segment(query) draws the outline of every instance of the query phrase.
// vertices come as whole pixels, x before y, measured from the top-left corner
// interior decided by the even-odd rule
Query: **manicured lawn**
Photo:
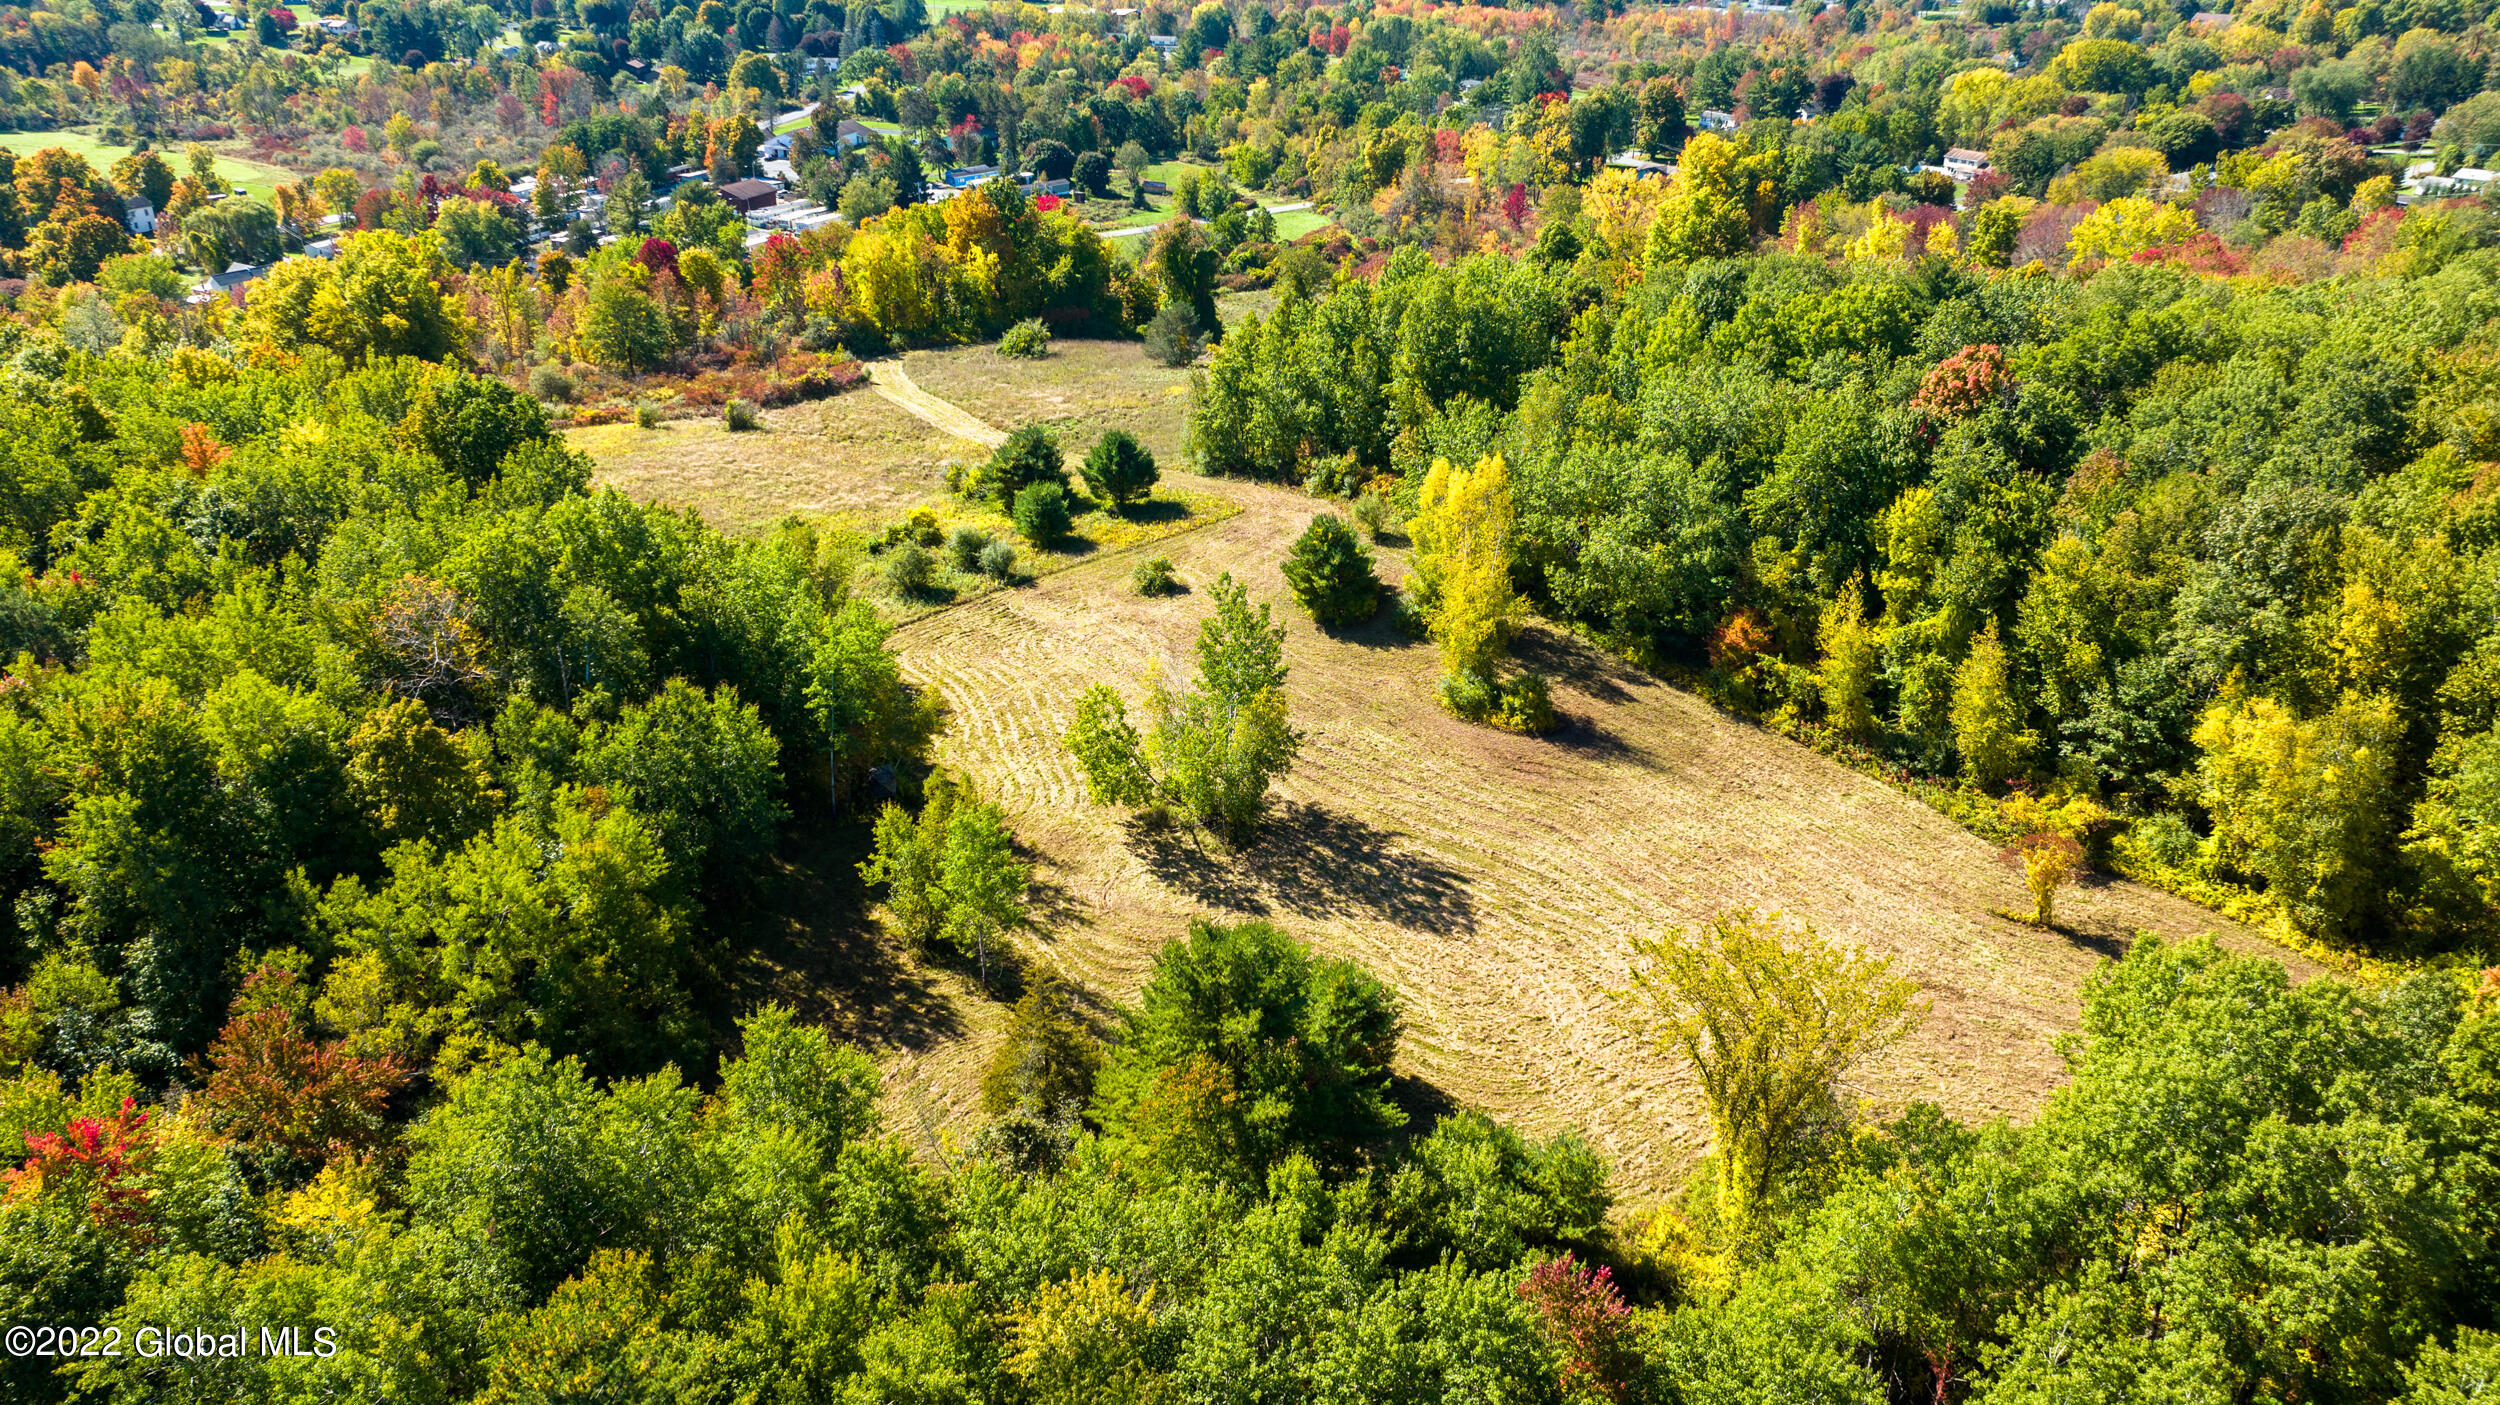
[[[1274,215],[1278,241],[1291,242],[1334,222],[1316,210],[1306,209]]]
[[[106,143],[90,133],[73,131],[0,133],[0,146],[22,156],[48,148],[62,148],[80,156],[102,173],[134,148]],[[263,201],[272,200],[276,186],[302,179],[296,172],[219,151],[217,155],[218,172],[225,179]],[[158,148],[179,173],[185,167],[179,145]]]

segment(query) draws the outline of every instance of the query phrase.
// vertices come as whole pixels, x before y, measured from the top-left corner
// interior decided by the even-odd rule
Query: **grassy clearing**
[[[896,599],[888,592],[881,593],[880,603],[894,619],[909,621],[1003,590],[1026,585],[1075,567],[1222,521],[1240,510],[1226,496],[1186,482],[1159,486],[1147,500],[1115,515],[1084,499],[1067,538],[1041,549],[1019,539],[1010,518],[988,505],[946,495],[920,504],[935,515],[944,534],[968,525],[1015,546],[1018,559],[1012,576],[1004,582],[943,565],[932,588],[913,599]],[[863,568],[861,587],[877,590],[875,563]]]
[[[1048,356],[1033,361],[1002,357],[986,346],[909,353],[903,364],[917,385],[1002,429],[1040,423],[1054,429],[1070,462],[1080,459],[1107,428],[1123,428],[1138,438],[1168,471],[1182,466],[1189,372],[1161,367],[1148,360],[1137,342],[1055,340]]]
[[[1315,210],[1306,209],[1286,212],[1274,216],[1278,240],[1284,242],[1294,241],[1333,223],[1331,218]]]
[[[987,456],[982,446],[947,436],[873,393],[861,390],[824,400],[764,412],[761,431],[733,434],[716,418],[667,422],[648,430],[629,423],[572,430],[567,439],[598,461],[600,481],[638,498],[697,508],[709,522],[728,531],[752,531],[792,513],[868,528],[900,516],[914,505],[944,492],[943,465],[948,459],[971,461]]]
[[[1995,914],[2023,907],[2019,881],[1984,842],[1916,800],[1540,627],[1525,631],[1521,655],[1551,678],[1564,729],[1548,739],[1519,738],[1456,722],[1437,705],[1435,651],[1380,622],[1332,636],[1292,606],[1277,569],[1288,544],[1326,504],[1289,491],[1178,472],[1187,374],[1152,366],[1132,343],[1062,342],[1041,362],[1007,361],[983,346],[911,354],[906,367],[918,386],[1001,428],[1050,423],[1074,457],[1113,424],[1140,433],[1168,465],[1157,503],[1128,521],[1088,512],[1063,551],[1022,555],[1019,589],[942,572],[939,592],[905,607],[896,643],[908,674],[943,700],[950,718],[938,756],[1008,808],[1038,868],[1025,951],[1104,1001],[1133,999],[1158,948],[1196,915],[1271,918],[1329,953],[1363,960],[1401,990],[1410,1027],[1398,1067],[1412,1102],[1476,1105],[1538,1133],[1576,1127],[1604,1152],[1635,1202],[1670,1192],[1709,1136],[1690,1078],[1612,1021],[1632,936],[1740,904],[1781,911],[1897,963],[1935,1007],[1922,1033],[1863,1080],[1878,1109],[1931,1098],[1962,1119],[2028,1115],[2064,1075],[2051,1041],[2074,1026],[2081,982],[2137,932],[2218,932],[2227,944],[2308,965],[2188,901],[2125,881],[2071,891],[2058,928],[2039,931]],[[1307,739],[1262,840],[1238,853],[1091,806],[1058,740],[1084,687],[1105,680],[1135,696],[1150,665],[1183,675],[1209,584],[1222,572],[1243,580],[1286,626],[1293,717]],[[768,414],[765,433],[730,436],[710,422],[576,431],[607,481],[748,526],[793,510],[888,522],[914,506],[1006,536],[1004,519],[944,494],[940,463],[979,454],[867,393]],[[750,977],[878,1049],[895,1124],[932,1146],[978,1125],[978,1074],[1004,1030],[1003,1010],[958,973],[921,966],[872,931],[825,926],[834,904],[799,905]],[[1141,599],[1127,585],[1139,548],[1159,541],[1188,591]],[[843,862],[801,880],[854,892]],[[1382,547],[1382,575],[1402,576],[1401,552]],[[1228,297],[1228,319],[1272,300]]]
[[[22,156],[49,148],[61,148],[81,157],[99,172],[108,172],[112,165],[133,150],[131,146],[107,143],[92,133],[75,130],[0,133],[0,147]],[[219,174],[230,183],[265,201],[273,199],[276,187],[302,179],[296,172],[214,148]],[[180,145],[159,148],[178,173],[185,168]]]
[[[646,430],[630,423],[573,429],[567,439],[598,462],[599,481],[637,498],[693,508],[725,531],[756,531],[793,513],[872,533],[922,507],[937,517],[942,533],[966,525],[1017,544],[1018,566],[1011,584],[1022,584],[1224,519],[1237,510],[1223,495],[1186,483],[1158,488],[1148,501],[1115,515],[1082,500],[1070,536],[1044,550],[1022,543],[1006,515],[946,491],[945,465],[986,459],[985,446],[941,432],[871,391],[857,392],[765,413],[761,431],[731,434],[718,418],[670,421]],[[1133,345],[1065,342],[1055,356],[1039,363],[1000,358],[987,347],[915,355],[907,365],[916,379],[933,364],[950,385],[994,369],[1010,373],[1021,390],[1049,380],[1029,374],[1034,366],[1095,370],[1078,380],[1121,409],[1116,387],[1125,375],[1140,401],[1150,406],[1168,381],[1186,390],[1186,374],[1149,367]],[[961,407],[1003,428],[1030,423],[1059,423],[1072,466],[1111,423],[1143,424],[1143,415],[1057,416],[1041,397],[993,394]],[[999,581],[943,569],[934,588],[913,599],[893,599],[877,579],[881,563],[873,559],[862,566],[860,585],[898,618],[912,619],[1002,588]]]
[[[1437,705],[1435,652],[1381,622],[1331,637],[1293,607],[1277,571],[1285,546],[1325,504],[1285,490],[1196,480],[1244,510],[1169,547],[1189,594],[1142,600],[1127,589],[1127,559],[1078,564],[1030,589],[1002,592],[907,626],[897,637],[908,674],[943,697],[951,719],[939,756],[1009,808],[1038,865],[1029,954],[1107,1000],[1133,999],[1157,948],[1196,915],[1271,918],[1329,953],[1360,959],[1398,987],[1410,1025],[1399,1068],[1419,1097],[1476,1105],[1538,1133],[1578,1127],[1608,1156],[1623,1191],[1640,1200],[1671,1190],[1707,1139],[1706,1116],[1688,1078],[1612,1021],[1632,936],[1740,904],[1779,910],[1894,961],[1923,987],[1935,1011],[1917,1038],[1866,1076],[1865,1092],[1882,1109],[1929,1097],[1960,1117],[2027,1116],[2064,1075],[2050,1040],[2074,1026],[2080,983],[2137,931],[2214,932],[2241,949],[2274,950],[2209,911],[2129,882],[2070,892],[2060,930],[2039,931],[1993,915],[2022,905],[2020,885],[1987,844],[1912,799],[1541,628],[1527,631],[1522,653],[1551,678],[1565,729],[1540,740],[1460,724]],[[1184,674],[1210,582],[1228,571],[1285,624],[1294,721],[1307,737],[1262,841],[1239,853],[1088,805],[1080,776],[1056,743],[1083,688],[1106,680],[1136,698],[1149,665]],[[967,1133],[997,1021],[983,1008],[956,1032],[888,1065],[915,1114]],[[1397,551],[1381,550],[1384,576],[1403,573]]]
[[[18,132],[0,133],[0,146],[20,156],[50,148],[59,148],[81,157],[98,170],[104,171],[133,148],[128,146],[108,144],[93,134],[74,130],[58,130],[45,132]]]

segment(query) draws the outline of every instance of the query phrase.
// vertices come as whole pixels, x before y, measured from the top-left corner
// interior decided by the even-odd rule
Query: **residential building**
[[[726,204],[742,213],[750,213],[770,208],[781,202],[781,192],[779,188],[765,181],[748,178],[727,183],[719,188],[718,194]]]
[[[1985,151],[1956,147],[1946,151],[1942,166],[1943,173],[1958,183],[1966,184],[1990,169],[1990,158]]]

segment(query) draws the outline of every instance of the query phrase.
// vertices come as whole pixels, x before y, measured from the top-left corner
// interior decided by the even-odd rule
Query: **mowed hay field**
[[[2051,1040],[2075,1026],[2082,982],[2137,931],[2214,934],[2310,974],[2310,965],[2182,899],[2123,882],[2068,891],[2059,908],[2064,931],[2039,931],[1995,915],[2028,899],[1990,845],[1914,800],[1540,627],[1526,632],[1521,652],[1553,678],[1564,730],[1533,740],[1460,723],[1437,706],[1435,651],[1380,622],[1338,638],[1321,633],[1291,603],[1277,569],[1291,540],[1325,504],[1293,491],[1179,472],[1188,376],[1149,364],[1135,345],[1061,341],[1044,361],[1009,361],[981,346],[908,356],[912,381],[998,429],[1049,423],[1074,457],[1112,425],[1136,432],[1166,465],[1165,491],[1237,505],[1238,513],[1161,540],[1191,591],[1144,600],[1127,583],[1139,549],[1105,549],[1029,584],[921,615],[893,637],[906,671],[949,709],[937,756],[1007,807],[1036,867],[1026,954],[1075,980],[1100,1008],[1134,999],[1157,949],[1196,916],[1270,918],[1326,953],[1360,959],[1398,987],[1408,1015],[1398,1072],[1410,1105],[1474,1105],[1538,1134],[1577,1128],[1610,1159],[1620,1191],[1637,1204],[1670,1193],[1708,1142],[1707,1120],[1689,1076],[1615,1019],[1634,936],[1740,905],[1781,911],[1843,941],[1891,956],[1934,1006],[1923,1031],[1859,1080],[1878,1111],[1926,1097],[1964,1118],[2027,1117],[2063,1074]],[[1230,570],[1286,625],[1292,713],[1306,740],[1261,841],[1237,854],[1091,806],[1058,740],[1083,689],[1107,680],[1137,700],[1151,664],[1185,678],[1209,583]],[[879,1054],[889,1123],[932,1151],[977,1129],[979,1074],[1004,1033],[1005,1011],[962,973],[918,964],[856,920],[855,853],[800,859],[785,921],[745,979]],[[728,436],[713,422],[576,431],[607,481],[639,496],[695,505],[721,525],[761,525],[789,511],[887,517],[942,491],[941,463],[984,454],[866,390],[768,415],[766,433]],[[1384,576],[1402,575],[1400,553],[1380,551]]]
[[[2206,910],[2132,883],[2069,891],[2061,907],[2068,933],[2040,932],[1991,913],[2025,906],[2025,893],[1989,845],[1911,799],[1541,629],[1522,648],[1554,677],[1565,730],[1538,740],[1461,724],[1435,703],[1435,652],[1378,624],[1343,638],[1325,636],[1291,605],[1276,565],[1319,504],[1289,491],[1225,482],[1241,514],[1163,545],[1193,591],[1153,601],[1129,593],[1124,559],[1095,563],[913,623],[895,638],[909,676],[940,693],[951,713],[939,756],[1009,808],[1038,865],[1032,954],[1110,1001],[1134,998],[1157,948],[1196,915],[1271,918],[1327,953],[1359,959],[1396,985],[1409,1026],[1399,1067],[1421,1099],[1477,1106],[1540,1134],[1577,1127],[1609,1158],[1624,1194],[1641,1201],[1672,1190],[1709,1137],[1691,1079],[1614,1020],[1634,935],[1740,904],[1778,910],[1898,962],[1935,1007],[1921,1034],[1861,1080],[1878,1109],[1929,1097],[1961,1117],[2027,1116],[2062,1075],[2050,1041],[2076,1024],[2080,984],[2135,931],[2218,934],[2231,946],[2285,955]],[[1084,687],[1108,679],[1135,699],[1150,663],[1185,677],[1208,581],[1230,570],[1286,624],[1292,715],[1306,735],[1301,763],[1279,786],[1265,839],[1235,855],[1091,806],[1058,739]],[[888,1067],[916,1121],[973,1126],[978,1075],[1001,1025],[986,1015]]]
[[[1058,437],[1072,468],[1107,428],[1126,429],[1169,471],[1183,465],[1190,371],[1162,367],[1147,359],[1139,343],[1056,339],[1045,357],[1028,360],[1002,357],[986,346],[910,352],[901,359],[912,380],[921,388],[1004,430],[1034,423],[1049,426]],[[1228,321],[1238,314],[1229,304],[1223,309]]]
[[[989,455],[986,446],[943,433],[864,387],[832,398],[762,412],[761,430],[731,434],[718,416],[665,422],[648,430],[629,423],[569,430],[567,440],[598,463],[597,481],[639,499],[698,508],[712,525],[730,532],[751,531],[791,513],[869,521],[892,518],[924,499],[944,492],[943,466],[947,461],[978,462]]]

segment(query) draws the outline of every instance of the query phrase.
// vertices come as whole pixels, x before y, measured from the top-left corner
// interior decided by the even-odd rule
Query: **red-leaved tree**
[[[409,1075],[394,1057],[366,1058],[347,1054],[337,1043],[321,1044],[299,1027],[294,1013],[280,1004],[249,1010],[229,1022],[210,1050],[211,1073],[203,1094],[212,1130],[248,1148],[281,1151],[312,1161],[363,1151],[378,1143],[385,1130],[383,1108]]]
[[[5,1174],[9,1197],[31,1199],[51,1192],[84,1198],[91,1220],[140,1241],[148,1237],[148,1194],[140,1179],[155,1148],[148,1116],[126,1097],[117,1111],[107,1119],[72,1118],[63,1133],[28,1133],[23,1140],[30,1154],[22,1166]]]
[[[1995,344],[1969,345],[1942,359],[1928,372],[1912,405],[1947,419],[1957,419],[2001,398],[2011,392],[2013,382],[2003,350]]]
[[[1628,1340],[1632,1315],[1607,1268],[1583,1268],[1568,1251],[1562,1257],[1539,1264],[1517,1288],[1519,1295],[1531,1305],[1547,1338],[1563,1357],[1559,1383],[1566,1398],[1621,1402],[1629,1397],[1640,1359]]]

